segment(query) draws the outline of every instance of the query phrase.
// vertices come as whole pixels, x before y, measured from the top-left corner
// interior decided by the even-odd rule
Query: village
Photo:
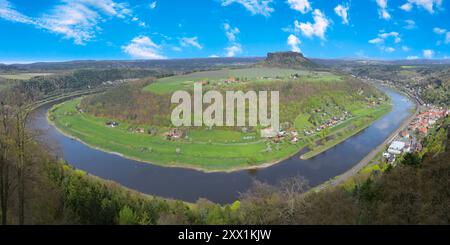
[[[450,110],[441,107],[437,107],[432,105],[425,105],[421,110],[421,112],[409,123],[407,127],[400,132],[390,143],[388,148],[383,154],[383,158],[389,163],[394,164],[396,159],[400,156],[407,153],[420,152],[422,149],[422,144],[423,140],[427,135],[430,130],[434,127],[439,120],[449,115]]]

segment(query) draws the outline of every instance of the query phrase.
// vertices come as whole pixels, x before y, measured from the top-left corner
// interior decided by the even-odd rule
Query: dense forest
[[[65,73],[48,76],[38,76],[17,84],[15,87],[32,99],[37,98],[51,94],[61,94],[63,93],[92,88],[126,82],[127,80],[147,77],[151,76],[156,77],[161,76],[165,73],[161,70],[117,69],[87,69],[83,70],[77,70]]]

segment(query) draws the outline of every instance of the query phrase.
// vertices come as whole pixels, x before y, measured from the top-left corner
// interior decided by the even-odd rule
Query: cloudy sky
[[[450,55],[450,0],[198,0],[192,1],[176,0],[0,0],[0,62],[4,63],[90,59],[163,59],[197,57],[221,57],[264,56],[267,52],[290,50],[301,52],[310,57],[335,58],[416,59],[420,58],[447,59]]]

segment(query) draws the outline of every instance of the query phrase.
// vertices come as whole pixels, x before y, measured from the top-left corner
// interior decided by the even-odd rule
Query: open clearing
[[[171,93],[178,90],[190,90],[195,82],[207,82],[211,85],[218,85],[222,84],[224,80],[231,78],[241,79],[241,81],[252,82],[265,82],[286,81],[296,74],[303,80],[316,81],[341,81],[341,77],[330,72],[316,71],[299,70],[276,68],[247,68],[245,69],[228,69],[209,71],[197,72],[185,75],[175,76],[160,79],[144,88],[144,90],[158,94],[162,94]]]
[[[45,76],[52,75],[52,73],[19,73],[17,74],[0,74],[0,78],[15,80],[26,80],[30,79],[34,77],[41,76]]]

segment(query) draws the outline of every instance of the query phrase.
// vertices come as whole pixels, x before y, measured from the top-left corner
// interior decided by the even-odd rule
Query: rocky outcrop
[[[305,56],[301,53],[293,52],[278,52],[274,53],[268,53],[267,58],[262,63],[263,66],[270,67],[289,68],[294,69],[309,68],[313,68],[318,66],[315,63],[304,57]]]

